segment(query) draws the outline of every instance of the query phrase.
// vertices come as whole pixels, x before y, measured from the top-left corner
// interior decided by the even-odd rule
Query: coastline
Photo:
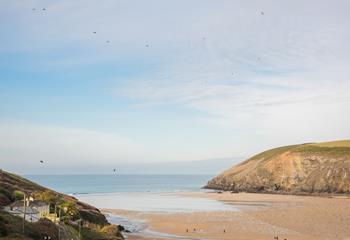
[[[238,193],[233,194],[229,192],[218,193],[202,192],[173,193],[184,198],[202,198],[216,200],[233,206],[240,211],[204,211],[169,213],[122,210],[123,209],[102,209],[103,212],[123,217],[132,221],[141,221],[147,225],[143,231],[127,234],[128,239],[212,239],[273,239],[274,236],[279,236],[280,239],[314,240],[327,239],[350,239],[350,197],[326,197],[270,194]],[[147,232],[156,233],[155,235],[147,235]],[[160,233],[158,238],[157,233]]]

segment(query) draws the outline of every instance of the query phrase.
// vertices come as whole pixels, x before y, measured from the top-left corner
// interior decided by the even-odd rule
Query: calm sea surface
[[[152,192],[156,193],[165,192],[190,191],[198,191],[214,176],[208,175],[119,175],[114,175],[34,175],[26,176],[27,178],[44,186],[66,194],[87,194],[106,193],[147,192]]]

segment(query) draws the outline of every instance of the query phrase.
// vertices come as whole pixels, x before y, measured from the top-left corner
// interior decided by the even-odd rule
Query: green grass
[[[272,149],[268,150],[258,154],[247,160],[248,161],[253,161],[257,159],[264,159],[264,161],[266,161],[276,156],[294,148],[301,145],[291,145],[289,146],[285,146]]]
[[[336,157],[343,156],[350,156],[350,140],[344,140],[340,141],[336,141],[319,143],[314,143],[310,144],[302,145],[292,150],[295,152],[313,154],[322,154],[328,156],[332,156]]]
[[[332,156],[336,157],[343,156],[350,156],[350,147],[320,147],[316,145],[309,145],[294,149],[293,148],[293,152],[305,153],[310,154],[321,154],[327,156]]]
[[[249,159],[242,163],[245,163],[249,161],[253,161],[258,159],[262,159],[266,161],[287,151],[298,152],[298,153],[325,154],[329,156],[342,156],[350,154],[350,140],[340,140],[342,141],[337,141],[318,143],[308,143],[296,145],[292,145],[280,147],[268,150],[258,154]]]
[[[339,140],[341,141],[336,141],[328,142],[318,143],[312,144],[312,145],[320,147],[345,147],[350,148],[350,140]]]

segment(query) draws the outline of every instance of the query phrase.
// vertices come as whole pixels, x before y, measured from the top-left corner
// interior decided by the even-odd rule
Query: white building
[[[59,221],[56,215],[54,214],[50,214],[50,208],[49,204],[46,203],[41,201],[28,201],[26,206],[25,209],[26,214],[25,215],[25,220],[31,222],[36,222],[41,218],[46,218],[57,222]],[[5,211],[6,211],[13,215],[23,218],[24,214],[24,210],[23,201],[17,201],[10,205],[5,207]]]

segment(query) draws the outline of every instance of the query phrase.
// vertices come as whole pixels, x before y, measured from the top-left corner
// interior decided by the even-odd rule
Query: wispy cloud
[[[349,104],[349,94],[347,90],[350,86],[348,65],[350,61],[350,57],[346,54],[350,49],[346,43],[350,36],[346,23],[349,18],[342,7],[350,7],[346,2],[342,2],[329,8],[321,2],[318,8],[314,8],[314,3],[297,1],[274,4],[274,1],[248,3],[234,2],[230,4],[216,4],[212,14],[205,18],[206,27],[200,24],[204,34],[190,37],[186,50],[174,54],[178,57],[172,62],[165,64],[159,68],[157,72],[139,79],[134,79],[125,86],[116,90],[116,94],[139,100],[141,104],[177,104],[212,114],[215,118],[220,117],[232,125],[237,127],[236,115],[249,115],[257,120],[263,115],[272,115],[283,107],[287,108],[292,105],[305,109],[307,105],[312,105],[308,108],[311,115],[313,105],[323,105],[326,110],[330,104]],[[216,9],[220,7],[220,15],[214,15]],[[232,11],[228,6],[235,7],[237,11]],[[198,25],[194,25],[194,33],[197,29]],[[260,15],[260,10],[264,11],[264,15]]]

